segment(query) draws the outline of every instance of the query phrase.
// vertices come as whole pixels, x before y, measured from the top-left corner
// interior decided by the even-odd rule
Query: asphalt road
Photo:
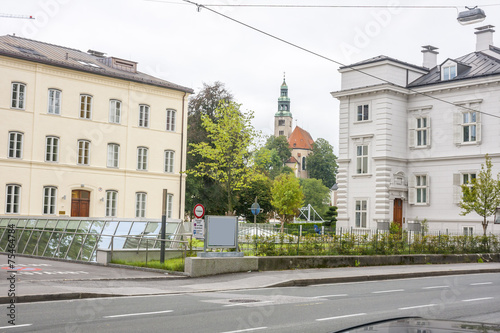
[[[480,321],[500,324],[500,273],[495,273],[479,274],[380,281],[279,288],[269,288],[237,291],[109,298],[17,304],[15,309],[16,327],[9,325],[6,316],[1,316],[0,329],[12,332],[203,332],[211,333],[262,332],[329,332],[367,322],[396,317],[409,316]],[[3,305],[6,315],[8,310],[7,305]]]

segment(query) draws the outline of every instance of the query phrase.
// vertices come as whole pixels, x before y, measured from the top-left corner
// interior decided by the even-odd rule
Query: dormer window
[[[456,77],[457,75],[457,68],[456,64],[452,64],[454,65],[449,65],[442,68],[442,79],[443,81],[448,80],[450,80]]]

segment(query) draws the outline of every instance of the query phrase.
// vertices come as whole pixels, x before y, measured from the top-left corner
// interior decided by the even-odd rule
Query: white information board
[[[238,221],[237,216],[207,216],[206,219],[207,248],[237,248],[238,230]]]
[[[200,219],[202,218],[198,219],[193,219],[193,236],[197,239],[204,239],[204,226],[205,224],[204,219]]]

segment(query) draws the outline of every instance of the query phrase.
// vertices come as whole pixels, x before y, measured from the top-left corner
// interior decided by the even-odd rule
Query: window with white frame
[[[149,126],[149,121],[150,107],[147,105],[140,105],[139,108],[139,121],[138,126],[148,128]]]
[[[23,133],[17,132],[9,132],[8,135],[8,157],[11,158],[18,158],[18,159],[22,158],[23,146]]]
[[[176,129],[176,111],[171,109],[169,109],[167,110],[166,121],[166,130],[169,131],[175,131]]]
[[[60,90],[54,89],[49,89],[48,92],[48,114],[52,114],[59,115],[61,114],[61,97],[62,93]]]
[[[480,110],[482,99],[478,99],[464,102],[455,103],[458,109],[454,114],[454,142],[456,145],[481,144],[481,114]]]
[[[462,185],[466,185],[470,187],[472,187],[472,180],[476,178],[476,172],[472,171],[473,172],[467,172],[457,173],[453,174],[453,201],[455,204],[459,204],[461,202],[462,198]]]
[[[369,120],[369,105],[367,104],[363,104],[365,105],[358,105],[357,108],[357,115],[356,119],[359,123],[361,121],[365,121]]]
[[[8,214],[19,214],[20,210],[20,204],[21,186],[17,184],[10,184],[6,185],[6,194],[5,213]]]
[[[368,172],[368,145],[357,145],[356,148],[356,174],[367,174]]]
[[[135,217],[145,217],[146,215],[146,206],[147,194],[143,192],[137,192],[136,195],[136,202]]]
[[[115,143],[110,143],[108,144],[107,155],[107,167],[112,168],[118,168],[119,166],[119,157],[120,145]]]
[[[461,184],[462,184],[466,185],[470,187],[474,186],[472,184],[473,179],[476,179],[476,173],[462,173],[462,180]]]
[[[43,214],[46,215],[52,215],[56,214],[56,204],[57,192],[57,188],[53,186],[45,186],[43,189],[44,194],[43,199]]]
[[[166,213],[166,217],[168,218],[172,218],[173,206],[173,194],[168,193],[167,196]]]
[[[367,200],[356,200],[355,205],[355,226],[358,228],[366,228],[367,224]]]
[[[46,138],[45,159],[46,162],[58,162],[59,152],[59,138],[54,136],[47,136]]]
[[[109,118],[109,122],[112,123],[120,124],[121,120],[121,101],[117,100],[110,100]]]
[[[462,124],[462,135],[463,133],[462,139],[464,143],[467,142],[476,142],[477,138],[476,132],[477,126],[477,112],[473,111],[462,112],[463,119]]]
[[[92,96],[88,95],[80,95],[80,118],[85,119],[91,119],[92,117]]]
[[[89,165],[90,155],[90,141],[86,140],[78,140],[78,151],[77,164],[82,165]]]
[[[419,204],[426,204],[428,201],[428,197],[427,176],[425,175],[417,175],[416,178],[415,186],[416,192],[416,203]]]
[[[147,171],[148,167],[148,148],[144,147],[138,147],[137,150],[137,170],[140,170]]]
[[[26,85],[22,83],[13,82],[12,85],[11,104],[11,108],[20,109],[25,109],[26,87]]]
[[[470,226],[467,226],[463,227],[463,235],[466,236],[473,236],[474,234],[474,227]]]
[[[174,166],[175,152],[171,150],[166,150],[165,153],[165,160],[164,171],[168,173],[173,173],[174,171]]]
[[[117,211],[117,200],[118,192],[114,190],[110,190],[106,191],[106,201],[105,216],[108,217],[116,217]]]
[[[416,141],[415,143],[417,147],[426,147],[428,144],[428,118],[426,117],[419,117],[421,118],[416,118]]]
[[[457,65],[455,64],[450,64],[452,65],[447,65],[442,67],[442,79],[443,81],[450,80],[456,77],[457,75]]]

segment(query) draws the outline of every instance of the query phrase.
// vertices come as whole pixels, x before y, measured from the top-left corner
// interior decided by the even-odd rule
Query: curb
[[[290,280],[269,285],[264,286],[263,288],[289,287],[296,286],[306,286],[318,284],[343,283],[350,282],[358,282],[382,280],[389,280],[409,278],[415,278],[439,276],[474,274],[491,273],[500,273],[500,269],[476,269],[474,270],[439,271],[433,272],[399,273],[380,275],[373,275],[341,277],[309,279],[302,279]]]

